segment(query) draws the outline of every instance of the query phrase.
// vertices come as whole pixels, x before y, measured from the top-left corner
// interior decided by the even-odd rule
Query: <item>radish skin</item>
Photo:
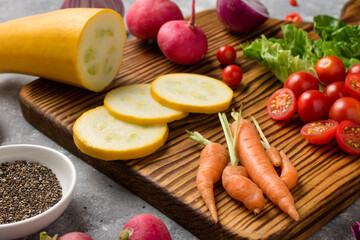
[[[159,30],[162,25],[169,21],[176,20],[183,20],[183,15],[180,9],[174,2],[167,0],[137,0],[129,9],[127,13],[126,19],[126,23],[131,34],[140,39],[156,39]]]
[[[151,214],[139,214],[131,219],[124,225],[123,229],[119,234],[119,240],[171,240],[170,234],[166,226],[162,221],[162,220],[155,216]]]
[[[17,19],[0,24],[0,73],[19,73],[32,75],[88,89],[96,92],[105,89],[112,81],[119,71],[122,60],[124,46],[126,38],[125,26],[120,15],[114,11],[109,9],[83,8],[70,8]]]
[[[160,29],[157,36],[157,40],[159,47],[164,55],[170,60],[175,63],[182,65],[189,65],[194,64],[202,60],[205,56],[207,52],[208,46],[207,38],[201,28],[195,25],[195,0],[193,0],[192,5],[192,12],[191,17],[189,22],[184,20],[170,21],[164,24]]]

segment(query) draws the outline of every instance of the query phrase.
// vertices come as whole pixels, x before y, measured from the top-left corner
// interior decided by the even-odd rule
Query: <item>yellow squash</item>
[[[126,32],[124,23],[120,15],[114,11],[109,9],[83,8],[70,8],[17,19],[0,24],[0,73],[19,73],[37,76],[48,79],[88,89],[94,91],[100,91],[106,88],[116,76],[121,66],[124,45],[126,38]]]

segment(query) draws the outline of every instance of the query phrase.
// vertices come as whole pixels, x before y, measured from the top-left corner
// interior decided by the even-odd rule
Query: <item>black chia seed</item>
[[[45,211],[56,204],[62,197],[62,189],[56,176],[50,169],[43,165],[35,162],[20,161],[10,162],[0,164],[0,224],[6,224],[24,220],[39,214]]]

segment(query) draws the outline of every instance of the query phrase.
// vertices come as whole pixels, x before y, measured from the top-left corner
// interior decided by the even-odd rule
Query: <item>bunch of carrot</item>
[[[219,113],[220,121],[224,131],[228,149],[217,143],[213,143],[203,137],[200,133],[186,131],[190,134],[190,138],[206,146],[201,153],[199,167],[196,179],[197,187],[207,207],[208,207],[213,220],[217,222],[218,218],[214,196],[213,189],[215,183],[221,181],[226,192],[233,198],[243,203],[245,207],[257,214],[264,208],[265,203],[264,194],[277,206],[295,220],[299,221],[299,215],[296,210],[293,198],[289,190],[296,185],[298,176],[296,170],[282,150],[280,152],[275,148],[270,146],[257,121],[253,118],[254,125],[248,120],[241,118],[241,109],[239,113],[232,116],[237,119],[230,126],[224,113]],[[281,167],[281,172],[280,177],[274,167]],[[239,161],[242,166],[238,166]]]

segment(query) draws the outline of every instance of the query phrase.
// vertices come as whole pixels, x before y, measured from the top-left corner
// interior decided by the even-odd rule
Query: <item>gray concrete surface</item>
[[[109,179],[81,160],[74,156],[26,122],[21,113],[19,105],[18,96],[20,89],[35,78],[28,76],[12,74],[0,74],[0,145],[23,143],[28,143],[46,146],[56,149],[68,156],[74,163],[78,173],[78,182],[73,200],[62,216],[44,230],[51,234],[59,233],[60,235],[73,231],[79,231],[87,233],[97,240],[117,239],[117,235],[127,220],[140,213],[150,213],[158,216],[165,222],[174,240],[193,240],[197,238],[149,204]],[[317,14],[326,14],[339,17],[341,8],[345,4],[346,0],[298,0],[299,6],[295,8],[291,6],[287,0],[262,0],[273,18],[283,19],[286,14],[295,11],[301,14],[305,21],[311,21],[313,16]],[[349,227],[360,220],[360,199],[351,206],[336,217],[309,238],[313,240],[322,239],[327,240],[354,239]],[[0,22],[2,22],[29,15],[36,14],[58,9],[63,0],[0,0]],[[196,3],[197,11],[216,7],[216,0],[203,0]],[[190,14],[191,0],[174,0],[180,7],[185,16]],[[129,9],[134,0],[124,0],[125,10]],[[24,239],[38,239],[38,233]]]

